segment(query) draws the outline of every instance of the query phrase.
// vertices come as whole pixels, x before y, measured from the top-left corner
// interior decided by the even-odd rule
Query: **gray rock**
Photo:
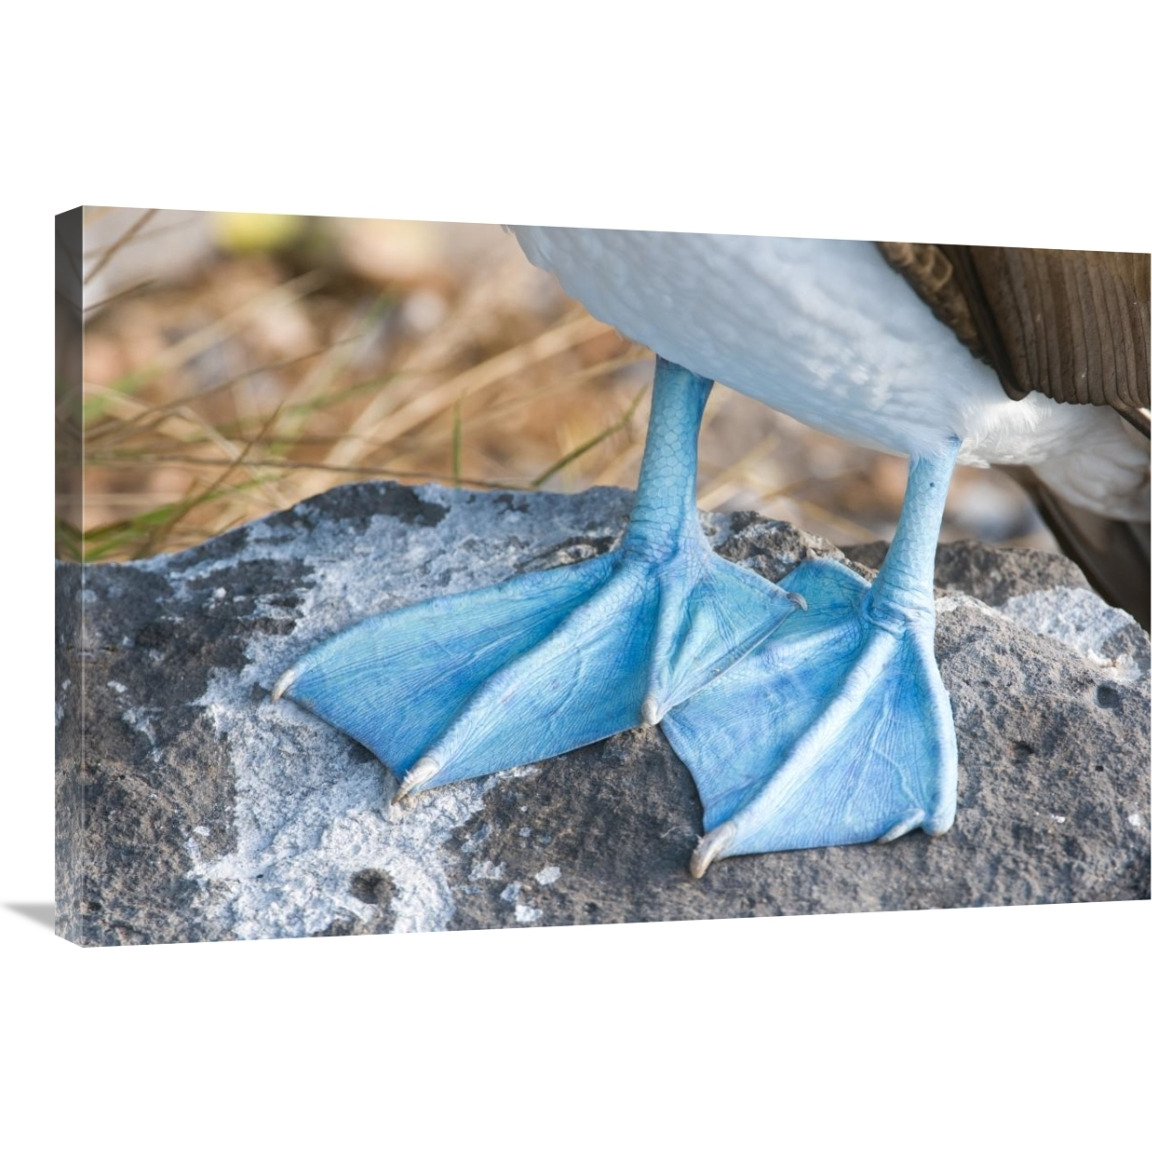
[[[1066,560],[963,543],[940,548],[937,653],[953,706],[961,752],[959,810],[954,830],[935,840],[917,832],[897,842],[724,860],[697,882],[685,871],[703,816],[691,778],[658,730],[633,731],[545,763],[424,793],[402,812],[388,805],[396,780],[365,750],[290,703],[272,704],[268,692],[282,671],[316,642],[368,614],[598,554],[612,547],[622,531],[632,494],[602,489],[571,497],[360,484],[336,490],[181,554],[121,565],[58,568],[58,932],[90,945],[1149,898],[1149,639],[1127,616],[1103,605]],[[787,525],[745,513],[704,518],[720,553],[774,579],[808,556],[841,556],[836,549]],[[852,567],[869,574],[884,548],[853,549]]]

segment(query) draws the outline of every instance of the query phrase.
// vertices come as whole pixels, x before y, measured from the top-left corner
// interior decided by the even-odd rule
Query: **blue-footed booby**
[[[597,317],[657,353],[651,417],[635,505],[620,549],[582,563],[524,575],[492,588],[430,600],[365,621],[311,651],[274,688],[365,744],[401,779],[397,796],[551,757],[641,724],[659,724],[693,775],[705,807],[704,833],[689,866],[696,877],[724,856],[893,839],[919,827],[933,836],[951,827],[956,807],[957,752],[950,706],[934,657],[933,562],[947,489],[956,462],[1012,468],[1041,494],[1041,507],[1062,539],[1089,561],[1089,576],[1147,622],[1149,264],[1144,255],[517,226],[512,229],[527,256]],[[775,585],[713,554],[700,528],[695,504],[696,439],[705,404],[716,380],[828,434],[909,458],[908,488],[893,542],[874,583],[828,561],[806,561]]]

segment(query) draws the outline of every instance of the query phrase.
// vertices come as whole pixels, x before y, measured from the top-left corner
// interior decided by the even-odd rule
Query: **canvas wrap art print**
[[[57,566],[56,932],[87,946],[1140,899],[1149,898],[1148,263],[1147,255],[631,232],[88,207],[56,217]]]

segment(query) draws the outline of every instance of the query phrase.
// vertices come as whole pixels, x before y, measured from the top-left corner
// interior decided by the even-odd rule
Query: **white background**
[[[1131,5],[1092,3],[1063,23],[1060,10],[994,5],[791,5],[787,16],[753,4],[659,5],[349,5],[330,1],[311,10],[269,6],[251,17],[238,5],[17,7],[5,18],[3,350],[3,716],[0,900],[5,1118],[18,1147],[223,1148],[408,1141],[411,1146],[700,1146],[740,1139],[781,1148],[865,1147],[909,1141],[936,1147],[1118,1147],[1135,1135],[1147,1096],[1149,904],[992,910],[80,951],[9,906],[52,899],[51,215],[79,203],[643,227],[1149,250],[1146,64]]]

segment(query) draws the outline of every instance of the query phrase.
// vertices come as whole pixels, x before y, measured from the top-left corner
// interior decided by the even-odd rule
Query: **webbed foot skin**
[[[879,576],[872,586],[843,567],[823,560],[803,564],[781,582],[783,588],[804,598],[809,608],[786,621],[766,645],[664,718],[664,732],[692,772],[705,807],[705,835],[692,858],[689,871],[699,878],[715,860],[734,855],[892,840],[918,827],[935,836],[952,826],[956,803],[956,742],[949,701],[933,655],[934,614],[931,577],[936,535],[956,449],[914,462],[898,533]]]
[[[624,551],[575,565],[519,577],[496,587],[440,598],[367,620],[312,651],[291,670],[283,694],[363,743],[403,780],[398,798],[431,787],[555,756],[660,717],[756,646],[796,605],[771,584],[707,552],[650,561]]]
[[[661,360],[640,487],[626,537],[618,552],[571,566],[517,577],[498,586],[432,600],[364,621],[309,653],[282,677],[276,689],[368,747],[402,780],[397,798],[438,785],[552,757],[644,723],[653,724],[754,649],[797,608],[797,602],[774,585],[714,555],[700,531],[695,505],[696,433],[711,384]]]

